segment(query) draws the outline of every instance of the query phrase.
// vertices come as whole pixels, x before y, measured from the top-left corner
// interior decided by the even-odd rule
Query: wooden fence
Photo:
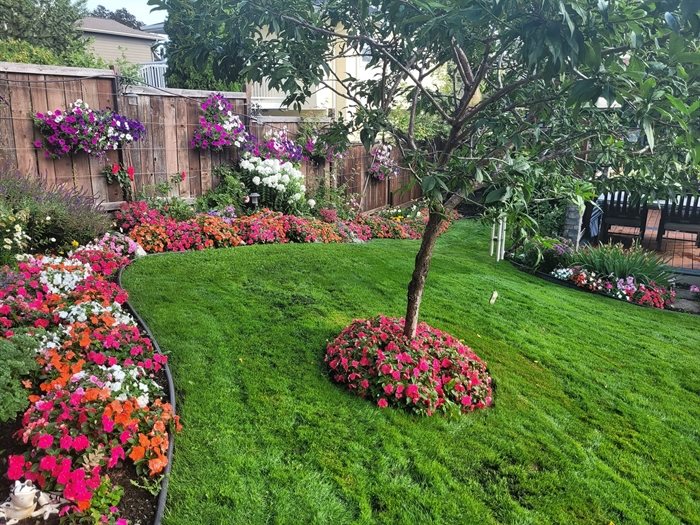
[[[172,179],[178,174],[185,172],[185,180],[174,187],[171,192],[185,198],[198,196],[217,185],[213,172],[215,167],[237,161],[237,151],[233,149],[220,153],[194,150],[188,146],[201,114],[200,104],[211,92],[196,90],[163,89],[148,87],[120,87],[115,72],[107,70],[6,63],[0,62],[0,162],[11,165],[27,176],[44,178],[48,184],[66,184],[90,194],[107,209],[115,209],[123,202],[121,190],[117,184],[107,184],[104,168],[116,162],[135,167],[135,189],[137,194]],[[91,108],[111,108],[119,113],[142,122],[146,128],[146,136],[141,140],[98,159],[81,154],[54,160],[46,158],[43,152],[34,146],[34,141],[41,138],[31,118],[34,113],[66,108],[76,99],[83,99]],[[369,180],[366,172],[372,160],[361,145],[354,145],[339,165],[303,163],[302,168],[308,189],[313,190],[321,184],[346,185],[350,193],[364,194],[362,210],[367,211],[388,205],[395,206],[420,197],[420,189],[410,184],[411,176],[403,171],[398,177],[380,182]],[[294,116],[264,116],[250,118],[250,93],[228,92],[223,95],[232,103],[235,112],[240,114],[251,132],[261,138],[268,129],[286,128],[294,139],[297,135],[302,119]]]
[[[375,180],[367,173],[372,162],[372,158],[361,144],[356,144],[351,147],[346,156],[342,159],[337,171],[337,186],[346,185],[349,193],[357,194],[362,196],[362,211],[369,211],[388,206],[399,206],[419,198],[421,194],[421,189],[409,171],[402,168],[398,176],[380,181]],[[399,152],[394,149],[393,156],[400,165],[401,161]]]
[[[103,171],[106,166],[116,162],[135,166],[135,187],[138,192],[170,179],[177,174],[185,172],[185,181],[178,185],[175,192],[182,197],[195,197],[213,187],[212,168],[220,164],[234,160],[231,153],[199,152],[188,147],[201,112],[199,105],[210,93],[205,91],[170,89],[166,91],[148,87],[130,87],[118,89],[117,78],[112,70],[106,70],[0,63],[0,157],[28,176],[44,177],[48,184],[60,183],[71,185],[92,195],[108,209],[117,206],[122,199],[121,190],[116,184],[108,185]],[[110,152],[102,159],[95,159],[85,154],[75,155],[56,160],[48,159],[32,143],[41,137],[30,119],[32,114],[67,107],[77,99],[81,99],[94,108],[111,108],[119,113],[142,122],[146,128],[146,136],[141,140],[118,151]],[[224,94],[232,103],[235,111],[244,115],[248,114],[249,105],[246,93],[229,92]]]

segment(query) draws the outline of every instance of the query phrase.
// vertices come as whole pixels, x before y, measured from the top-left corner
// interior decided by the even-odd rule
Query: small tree
[[[126,8],[122,8],[112,11],[102,5],[98,5],[90,14],[95,17],[114,20],[134,29],[140,29],[144,24],[137,19],[135,15],[131,14]]]
[[[85,44],[78,26],[78,22],[86,13],[84,0],[73,2],[69,0],[0,0],[0,38],[24,41],[34,45],[49,49],[59,55],[85,50]]]
[[[389,133],[402,151],[407,168],[414,174],[430,204],[430,213],[408,289],[405,335],[414,337],[431,256],[446,209],[454,208],[476,185],[488,181],[496,186],[486,201],[507,200],[511,180],[537,166],[555,166],[558,171],[592,178],[600,166],[631,166],[648,174],[663,161],[670,173],[692,170],[700,156],[698,141],[699,16],[697,0],[655,2],[591,0],[345,0],[314,1],[305,0],[200,1],[196,18],[198,36],[178,51],[198,64],[213,60],[215,73],[224,78],[237,78],[241,73],[288,93],[287,104],[300,104],[321,84],[356,104],[357,110],[348,130],[359,130],[362,142],[369,148],[379,133]],[[336,73],[334,64],[340,57],[365,56],[375,75],[367,81]],[[438,116],[445,124],[444,132],[423,140],[416,139],[415,121],[421,112]],[[437,71],[447,71],[453,88],[442,93],[426,81]],[[398,127],[389,117],[398,100],[404,100],[409,114],[407,125]],[[646,144],[625,140],[628,131],[636,127]],[[597,108],[596,101],[602,97],[608,109]]]
[[[165,44],[165,51],[168,63],[166,78],[168,86],[187,89],[230,90],[240,89],[239,78],[232,70],[230,75],[217,77],[214,73],[214,57],[207,57],[202,61],[197,60],[190,51],[195,45],[208,45],[203,43],[209,40],[211,32],[219,29],[218,24],[210,26],[215,20],[210,11],[212,5],[208,1],[196,5],[188,0],[160,0],[150,3],[168,12],[164,28],[169,40]]]

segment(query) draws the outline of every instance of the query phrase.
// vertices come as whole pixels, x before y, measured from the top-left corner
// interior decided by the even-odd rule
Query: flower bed
[[[558,268],[552,271],[551,275],[560,280],[570,282],[583,289],[596,293],[607,295],[617,299],[644,306],[649,306],[661,309],[665,309],[673,304],[675,297],[675,291],[651,282],[646,284],[638,282],[634,276],[628,276],[624,278],[619,278],[613,275],[601,275],[577,266],[569,268]]]
[[[464,413],[492,406],[492,381],[485,363],[468,347],[453,337],[423,323],[419,325],[414,340],[403,336],[404,320],[380,316],[369,320],[357,320],[344,329],[338,337],[327,345],[325,361],[328,365],[333,380],[344,385],[353,393],[376,402],[379,407],[396,406],[421,415],[431,415],[437,412],[448,413]]]
[[[428,216],[427,212],[413,219],[398,220],[380,216],[359,216],[352,220],[342,220],[327,216],[335,222],[284,214],[264,209],[251,215],[239,217],[220,217],[209,214],[199,214],[190,220],[178,221],[157,210],[148,207],[147,203],[141,201],[123,205],[116,215],[117,225],[149,253],[173,251],[199,250],[212,247],[229,247],[241,245],[296,242],[304,243],[317,242],[363,242],[373,238],[420,239]],[[451,215],[441,224],[440,234],[447,229],[457,215]]]
[[[126,292],[108,279],[140,253],[140,247],[123,235],[109,234],[67,257],[23,256],[16,271],[2,270],[0,328],[4,337],[12,339],[16,333],[29,334],[33,340],[40,373],[27,383],[30,405],[21,419],[21,427],[16,436],[26,447],[25,452],[9,455],[7,477],[11,480],[31,480],[44,491],[57,492],[63,499],[60,512],[73,522],[126,523],[119,515],[116,506],[123,488],[114,484],[108,472],[128,462],[135,466],[137,476],[154,486],[166,467],[170,428],[180,426],[159,383],[159,373],[167,362],[167,357],[154,351],[152,341],[139,330],[136,322],[122,306],[127,298]]]

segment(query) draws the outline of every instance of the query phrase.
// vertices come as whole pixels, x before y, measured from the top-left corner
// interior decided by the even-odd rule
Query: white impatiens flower
[[[261,180],[262,179],[258,176],[254,176],[252,180],[253,184],[257,185],[256,186],[260,184]]]
[[[316,204],[316,201],[313,199],[309,199],[307,202],[310,208],[314,208]]]

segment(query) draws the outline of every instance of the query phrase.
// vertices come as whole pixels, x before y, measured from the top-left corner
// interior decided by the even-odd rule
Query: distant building
[[[94,17],[84,17],[80,23],[80,27],[85,37],[89,38],[91,51],[97,56],[108,62],[113,62],[123,58],[128,62],[135,64],[149,63],[155,60],[153,49],[155,44],[163,39],[162,35],[150,33],[132,28],[113,20]]]

